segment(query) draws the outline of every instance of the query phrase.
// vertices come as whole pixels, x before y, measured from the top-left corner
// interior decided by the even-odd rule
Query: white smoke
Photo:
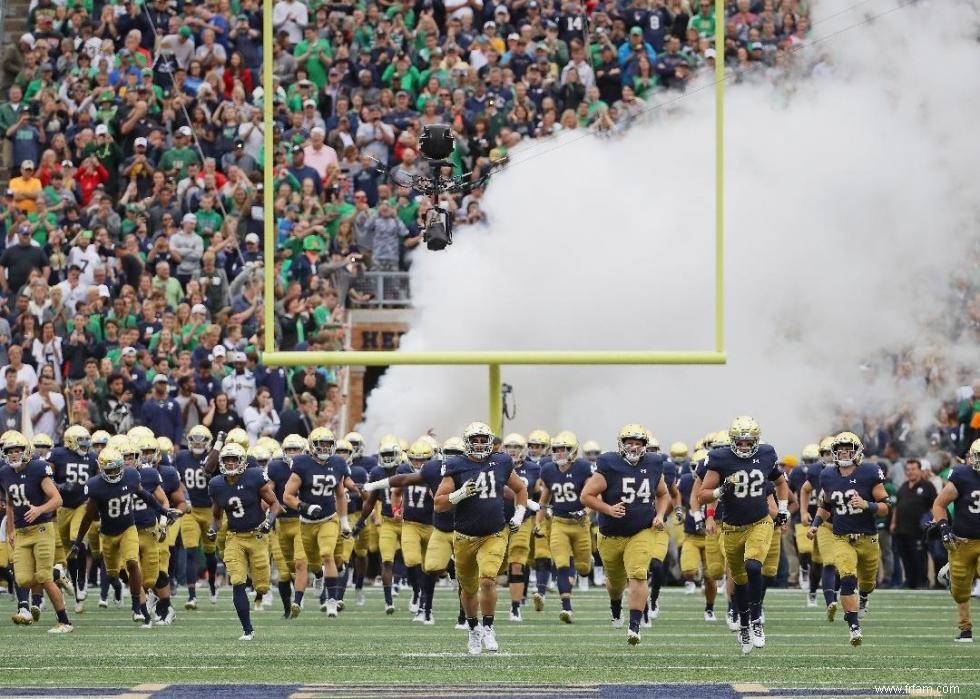
[[[870,352],[914,343],[931,347],[929,319],[941,311],[951,272],[961,265],[980,197],[975,171],[980,84],[973,74],[980,60],[975,7],[954,0],[901,7],[899,0],[852,1],[820,0],[814,3],[814,50],[829,57],[833,73],[801,81],[789,97],[784,88],[737,86],[728,90],[726,102],[726,367],[503,367],[503,380],[513,385],[519,413],[507,430],[570,429],[609,448],[621,423],[639,421],[663,442],[692,440],[744,413],[758,418],[765,439],[790,454],[832,426],[834,405],[850,404],[858,411],[911,399],[922,405],[923,395],[901,395],[891,378],[869,383],[859,367]],[[417,317],[401,345],[403,350],[713,350],[714,171],[713,89],[689,95],[616,143],[576,134],[554,143],[532,142],[511,155],[518,164],[495,178],[485,202],[492,225],[486,230],[463,230],[446,253],[416,253],[411,278]],[[390,431],[411,438],[432,427],[442,439],[459,432],[468,421],[487,418],[487,375],[483,367],[398,367],[391,367],[369,399],[365,433],[370,440]]]

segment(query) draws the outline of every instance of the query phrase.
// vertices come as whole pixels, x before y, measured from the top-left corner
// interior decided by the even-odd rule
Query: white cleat
[[[108,608],[108,600],[106,599],[102,599],[100,598],[98,605],[99,608],[106,609]]]
[[[290,604],[290,611],[289,615],[290,619],[294,619],[298,617],[301,612],[301,608],[299,604],[298,605],[295,601]]]
[[[322,591],[323,587],[323,577],[314,577],[313,587],[314,593],[318,594]]]
[[[135,611],[132,614],[132,618],[134,622],[141,623],[144,621],[144,617],[143,617],[142,613]]]
[[[172,625],[176,617],[176,613],[175,609],[171,605],[168,609],[166,616],[162,618],[158,617],[156,619],[156,625]]]
[[[766,622],[766,618],[764,610],[760,610],[760,614],[759,621],[764,625]]]
[[[817,608],[818,606],[817,597],[815,593],[809,593],[807,597],[807,608]]]
[[[320,604],[319,608],[321,612],[326,612],[328,608],[328,605],[327,600],[323,600],[325,601]]]
[[[410,615],[414,615],[418,613],[420,606],[417,600],[413,600],[409,605],[408,610]]]
[[[423,617],[423,622],[422,620],[423,625],[431,626],[436,624],[435,623],[434,615],[431,614],[427,617]]]
[[[264,611],[264,609],[261,598],[257,597],[253,602],[253,612],[260,612]]]
[[[65,634],[73,632],[74,628],[71,624],[64,624],[60,623],[46,631],[51,634]]]
[[[31,605],[29,610],[34,622],[39,622],[41,614],[43,607],[43,603],[41,606],[37,605]]]
[[[733,610],[729,609],[726,615],[726,620],[727,626],[730,631],[737,632],[739,631],[740,627],[737,613]]]
[[[761,619],[757,619],[751,622],[751,627],[752,645],[756,648],[761,648],[765,647],[765,636],[763,623]]]
[[[860,628],[850,629],[849,639],[851,645],[856,647],[861,645],[863,641],[863,636],[862,632]]]
[[[32,625],[34,622],[34,618],[29,609],[21,607],[11,618],[11,619],[15,625]]]
[[[716,622],[717,618],[713,610],[706,610],[704,613],[704,620],[707,622]]]
[[[212,605],[217,604],[219,593],[218,589],[216,588],[214,593],[209,594],[209,600]]]
[[[751,632],[749,626],[741,626],[736,635],[736,639],[740,646],[743,655],[747,655],[752,652],[753,647],[753,642]]]
[[[254,632],[244,633],[240,636],[238,640],[241,641],[252,641],[254,638]]]
[[[522,614],[520,608],[515,612],[511,611],[508,618],[511,622],[519,623],[523,622]]]
[[[424,611],[419,610],[412,618],[412,623],[419,623],[424,622],[425,618]]]
[[[499,646],[495,637],[495,632],[493,626],[483,626],[483,638],[482,640],[484,648],[489,652],[496,652],[499,650]]]
[[[559,615],[559,618],[563,623],[570,624],[574,622],[574,613],[570,610],[562,610]]]
[[[597,587],[602,587],[605,585],[605,581],[604,568],[601,566],[595,566],[593,569],[593,578],[594,582]]]
[[[138,627],[141,629],[152,629],[153,625],[152,619],[148,620],[143,620],[143,623]]]
[[[972,597],[976,598],[980,598],[980,579],[977,579],[974,584],[971,594]]]
[[[124,601],[122,596],[121,596],[117,598],[114,597],[112,601],[115,608],[122,608],[123,606]]]
[[[338,612],[343,612],[346,606],[344,600],[338,598],[337,603],[337,608]]]
[[[621,616],[620,618],[611,618],[611,624],[612,628],[618,629],[624,627],[624,621]]]
[[[696,593],[697,588],[696,584],[692,581],[686,581],[684,588],[684,594],[689,595]]]
[[[84,601],[87,597],[87,588],[83,588],[78,590],[75,595],[76,601]]]
[[[184,607],[186,610],[197,610],[198,606],[196,598],[186,600]]]
[[[627,633],[627,643],[632,646],[638,645],[641,641],[641,637],[640,632],[629,629]]]
[[[544,610],[545,604],[545,595],[544,595],[536,591],[532,595],[532,601],[536,612],[540,612]]]
[[[336,618],[338,615],[338,607],[336,599],[327,599],[327,608],[326,612],[328,617]]]
[[[393,615],[395,610],[395,609],[394,605],[387,605],[386,603],[385,608],[385,614],[388,615]]]
[[[363,590],[357,590],[355,594],[355,605],[358,607],[363,607],[366,603],[366,599]]]
[[[809,587],[809,574],[801,569],[799,576],[799,586],[801,590],[807,590]]]
[[[474,655],[478,655],[482,653],[483,647],[483,633],[480,626],[471,629],[467,626],[469,632],[467,646],[469,654]]]
[[[579,591],[586,592],[589,590],[589,580],[586,576],[581,576],[578,581],[578,587]]]
[[[650,616],[645,616],[641,619],[640,626],[642,628],[652,628],[653,625]]]
[[[648,614],[650,619],[656,619],[659,617],[660,611],[658,602],[653,608],[649,610]]]
[[[838,607],[838,603],[835,601],[829,604],[826,609],[826,615],[828,623],[833,623],[835,619],[836,614]]]
[[[84,601],[79,601],[76,597],[76,601],[74,605],[74,611],[76,614],[80,614],[84,613]]]
[[[465,623],[456,623],[454,627],[454,630],[467,630],[469,629],[468,625],[464,622]]]

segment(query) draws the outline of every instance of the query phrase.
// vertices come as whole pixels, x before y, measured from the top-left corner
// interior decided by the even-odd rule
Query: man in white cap
[[[192,130],[187,126],[183,126],[176,130],[173,140],[173,146],[164,153],[158,167],[170,176],[175,176],[179,179],[186,177],[188,163],[201,161],[198,152],[193,148],[192,139]]]
[[[124,161],[122,168],[123,177],[128,180],[135,179],[137,188],[137,198],[142,199],[148,197],[152,191],[152,177],[155,169],[148,153],[148,142],[146,138],[141,136],[134,139],[133,145],[135,153]]]
[[[196,232],[197,218],[194,213],[188,213],[183,216],[180,229],[170,237],[170,252],[175,262],[177,262],[176,276],[181,285],[185,286],[190,279],[200,275],[201,265],[201,258],[204,252],[204,242],[202,237]]]
[[[305,164],[313,168],[317,171],[321,178],[325,178],[328,167],[338,163],[338,159],[336,151],[330,146],[325,144],[325,131],[321,126],[315,126],[310,133],[310,143],[304,148],[305,158]]]
[[[253,373],[247,370],[246,365],[247,359],[244,352],[237,351],[229,353],[229,359],[235,370],[222,380],[222,390],[228,397],[239,415],[244,415],[246,410],[254,400],[257,391],[255,378]]]

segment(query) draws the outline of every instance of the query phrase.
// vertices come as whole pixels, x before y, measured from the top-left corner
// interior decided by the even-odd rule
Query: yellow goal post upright
[[[313,352],[279,351],[275,348],[274,267],[271,252],[277,249],[274,207],[273,173],[274,157],[273,139],[274,97],[272,64],[274,32],[272,20],[273,1],[263,0],[263,103],[264,251],[264,346],[260,361],[269,366],[293,366],[313,364],[329,366],[452,365],[485,365],[488,369],[488,423],[497,435],[501,433],[503,420],[501,385],[501,365],[719,365],[727,362],[724,338],[724,155],[725,34],[724,0],[715,0],[715,241],[715,346],[713,351],[452,351],[403,352],[399,351],[337,351]]]

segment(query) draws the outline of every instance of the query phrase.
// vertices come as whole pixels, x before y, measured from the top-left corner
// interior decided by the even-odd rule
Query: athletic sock
[[[250,621],[250,606],[245,584],[238,584],[233,586],[233,597],[235,609],[243,628],[244,633],[249,634],[253,632],[253,628]]]

